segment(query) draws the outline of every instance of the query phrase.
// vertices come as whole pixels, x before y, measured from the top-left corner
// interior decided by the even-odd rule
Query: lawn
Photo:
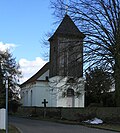
[[[91,127],[103,129],[115,131],[120,132],[120,125],[118,124],[103,124],[99,125],[88,125]]]
[[[11,125],[9,125],[9,127],[8,132],[11,133],[20,133],[17,128]],[[0,130],[0,133],[5,133],[5,130]]]

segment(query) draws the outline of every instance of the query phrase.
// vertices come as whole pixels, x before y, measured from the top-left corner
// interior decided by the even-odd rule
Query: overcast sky
[[[52,16],[52,11],[50,7],[50,0],[0,0],[0,50],[3,50],[7,48],[11,49],[12,54],[13,52],[13,57],[16,57],[16,61],[20,64],[23,76],[23,77],[20,82],[23,82],[29,78],[39,70],[46,62],[43,57],[43,53],[46,49],[42,47],[41,48],[42,40],[45,36],[46,33],[50,32],[54,29],[54,25],[53,24],[55,21],[53,14]]]

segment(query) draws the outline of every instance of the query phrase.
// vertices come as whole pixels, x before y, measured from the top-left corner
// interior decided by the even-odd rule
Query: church
[[[50,44],[50,49],[49,62],[44,65],[39,71],[26,81],[20,85],[21,91],[21,102],[23,106],[31,106],[46,107],[44,106],[51,107],[84,107],[85,95],[84,85],[83,70],[83,40],[85,36],[77,27],[70,17],[66,14],[63,19],[62,21],[54,33],[48,40]]]

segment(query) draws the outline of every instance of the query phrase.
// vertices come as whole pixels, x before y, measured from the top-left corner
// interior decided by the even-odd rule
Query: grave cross
[[[45,108],[48,102],[45,98],[44,101],[42,103],[44,106]]]

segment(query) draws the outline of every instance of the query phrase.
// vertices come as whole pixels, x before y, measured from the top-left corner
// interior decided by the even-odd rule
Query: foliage
[[[101,103],[105,105],[105,102],[107,105],[106,101],[106,99],[107,101],[110,95],[109,93],[113,88],[112,89],[113,82],[114,81],[111,74],[103,69],[102,67],[100,68],[96,67],[93,69],[89,69],[89,71],[85,73],[86,79],[85,89],[86,91],[86,103],[87,107],[90,103],[99,103],[99,104]]]
[[[19,69],[20,68],[18,64],[16,63],[15,58],[13,58],[11,53],[7,50],[5,52],[1,51],[0,52],[0,107],[4,107],[5,105],[5,88],[8,87],[9,91],[8,90],[9,94],[9,101],[16,97],[17,91],[18,91],[17,87],[19,86],[18,82],[19,84],[19,78],[21,77],[21,73]]]
[[[120,81],[119,83],[120,77],[120,1],[118,0],[71,0],[67,3],[63,0],[52,0],[51,5],[52,3],[52,8],[55,9],[53,14],[59,18],[64,15],[67,10],[68,15],[69,14],[86,36],[85,40],[84,41],[84,69],[88,69],[89,67],[102,66],[107,70],[112,72],[114,75],[115,83],[115,87],[116,105],[120,107]]]
[[[13,112],[13,113],[17,112],[18,108],[19,106],[20,108],[21,104],[19,101],[15,100],[11,100],[9,103],[9,112]]]

